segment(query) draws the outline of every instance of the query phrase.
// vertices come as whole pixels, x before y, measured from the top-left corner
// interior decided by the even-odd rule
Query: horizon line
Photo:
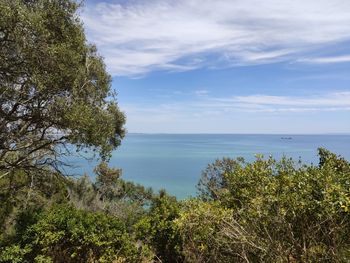
[[[350,136],[350,132],[342,132],[336,133],[338,132],[334,132],[326,133],[328,132],[322,133],[216,133],[196,132],[183,133],[173,132],[126,132],[126,135],[131,134],[136,135],[288,135],[292,136],[309,135],[335,135],[333,136],[339,135],[343,135]]]

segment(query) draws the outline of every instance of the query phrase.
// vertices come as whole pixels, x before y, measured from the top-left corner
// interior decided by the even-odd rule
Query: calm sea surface
[[[318,163],[317,148],[324,147],[350,160],[350,135],[233,135],[177,134],[128,134],[118,149],[114,152],[110,162],[111,166],[122,168],[124,179],[133,181],[158,190],[164,188],[171,194],[175,195],[179,198],[196,195],[196,187],[202,171],[208,164],[221,157],[243,157],[249,161],[254,160],[254,154],[259,153],[267,156],[272,155],[276,158],[280,158],[284,155],[298,159],[300,157],[307,163]],[[72,161],[77,167],[74,172],[81,174],[85,172],[92,175],[92,171],[95,164],[75,157]]]

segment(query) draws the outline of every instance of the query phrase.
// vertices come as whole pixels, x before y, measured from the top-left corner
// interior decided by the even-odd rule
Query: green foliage
[[[163,191],[156,195],[150,190],[122,179],[120,170],[110,168],[104,163],[96,168],[97,177],[95,184],[86,176],[77,179],[65,179],[49,171],[39,176],[18,169],[11,177],[4,177],[0,179],[2,233],[0,237],[0,262],[57,262],[59,258],[67,262],[261,262],[348,262],[350,257],[350,164],[346,160],[320,148],[320,165],[307,165],[285,158],[279,161],[260,156],[253,162],[249,163],[240,158],[236,160],[225,159],[208,166],[200,183],[200,198],[180,202]]]
[[[142,256],[139,252],[126,231],[126,227],[123,222],[117,219],[98,212],[94,213],[76,209],[71,206],[55,206],[47,211],[38,215],[38,219],[36,223],[27,228],[20,242],[20,247],[23,247],[22,251],[18,251],[18,245],[5,249],[6,253],[2,257],[4,258],[11,253],[15,256],[19,254],[26,260],[34,263],[34,259],[50,259],[54,262],[111,262],[114,260],[125,260],[128,262],[138,262]]]
[[[264,243],[246,229],[235,219],[234,210],[223,207],[217,202],[210,202],[198,200],[188,200],[185,204],[180,216],[175,222],[178,229],[181,234],[183,242],[183,252],[186,262],[247,262],[257,262],[256,258],[248,257],[247,254],[248,251],[258,253],[264,249]],[[266,262],[271,262],[267,260]]]
[[[80,150],[84,147],[88,147],[98,151],[103,159],[108,159],[110,152],[119,145],[124,135],[125,116],[119,109],[110,88],[111,79],[105,70],[105,66],[95,47],[87,44],[82,25],[76,13],[79,4],[72,0],[51,1],[47,0],[0,0],[0,144],[0,176],[12,176],[11,171],[22,168],[26,170],[39,170],[51,166],[58,170],[60,163],[58,158],[66,145],[73,144]]]
[[[198,188],[201,199],[210,200],[216,199],[219,193],[217,192],[226,187],[227,182],[226,181],[226,177],[221,175],[231,172],[233,170],[235,170],[239,162],[244,162],[244,158],[238,158],[237,160],[233,160],[228,158],[224,158],[221,160],[216,160],[213,164],[209,164],[206,169],[202,172],[202,176],[198,184]]]
[[[186,262],[228,262],[230,259],[225,257],[225,248],[222,246],[224,238],[222,235],[222,226],[231,219],[232,213],[229,209],[222,208],[218,204],[196,200],[189,200],[185,202],[184,207],[180,214],[179,218],[176,219],[175,223],[176,227],[180,233],[183,241],[183,252]]]
[[[0,234],[0,242],[7,235],[14,231],[13,228],[18,216],[27,209],[39,209],[49,206],[53,203],[61,203],[67,201],[67,191],[64,178],[55,173],[49,172],[46,174],[38,174],[41,176],[36,176],[33,174],[29,174],[21,169],[13,173],[13,176],[0,178]]]
[[[145,215],[144,203],[139,201],[146,193],[144,188],[125,181],[120,178],[108,186],[118,194],[102,199],[99,187],[101,182],[92,183],[87,176],[76,179],[63,178],[48,171],[46,176],[29,176],[25,173],[17,173],[12,177],[4,177],[0,179],[1,191],[1,208],[2,230],[0,238],[0,262],[22,262],[26,260],[38,262],[55,262],[50,251],[58,249],[59,244],[65,244],[70,243],[74,252],[69,252],[66,248],[62,247],[59,256],[69,257],[63,253],[77,253],[75,249],[81,250],[82,245],[87,245],[87,249],[99,251],[103,256],[90,255],[88,260],[103,262],[112,262],[122,248],[115,247],[111,250],[103,250],[110,242],[116,246],[116,230],[121,231],[122,237],[122,245],[131,247],[131,252],[125,253],[115,260],[119,262],[139,262],[144,261],[153,256],[151,249],[134,239],[133,226],[141,216]],[[104,238],[105,245],[98,240],[89,244],[88,233],[96,233],[102,230],[100,238]],[[51,230],[53,236],[63,234],[62,239],[58,239],[58,245],[46,236]],[[77,237],[80,241],[72,240],[71,235],[78,229],[82,230]],[[45,243],[39,243],[29,237],[37,236],[37,240],[46,240]],[[108,221],[121,223],[118,227],[111,225]],[[148,203],[154,195],[151,191]],[[104,167],[108,170],[113,171],[111,168]],[[71,262],[77,262],[75,257]],[[110,235],[105,232],[110,230]],[[123,185],[129,185],[126,189]],[[72,206],[67,206],[68,202]],[[112,230],[107,229],[112,226]],[[64,205],[57,206],[60,203]]]
[[[182,240],[174,222],[178,218],[180,211],[180,205],[175,198],[167,195],[165,191],[161,191],[158,197],[155,198],[151,205],[148,215],[141,219],[136,226],[138,233],[138,237],[146,243],[150,244],[154,249],[158,259],[162,262],[182,262],[181,248]]]
[[[154,195],[152,189],[143,187],[143,186],[126,181],[121,178],[121,169],[109,168],[106,163],[101,163],[96,167],[95,171],[97,175],[96,180],[94,183],[90,181],[89,177],[85,175],[77,180],[70,180],[69,182],[68,189],[70,202],[79,208],[91,211],[102,211],[108,214],[113,215],[123,220],[131,227],[145,212],[144,208],[150,205]]]
[[[108,163],[102,162],[95,168],[95,172],[97,176],[96,181],[94,185],[98,192],[101,200],[110,200],[108,201],[117,200],[122,200],[127,201],[138,202],[143,205],[147,203],[151,200],[153,196],[153,192],[151,188],[146,188],[143,186],[132,182],[126,181],[120,178],[122,174],[122,170],[108,167]]]
[[[19,263],[24,262],[24,258],[26,254],[30,252],[31,250],[29,246],[24,246],[26,247],[22,248],[18,245],[10,245],[10,246],[3,248],[2,247],[2,252],[0,252],[0,262],[17,263]]]
[[[113,199],[118,193],[117,185],[119,180],[119,178],[121,175],[121,169],[115,169],[109,168],[107,163],[103,162],[102,162],[95,168],[95,172],[97,176],[95,185],[98,190],[100,194],[100,197],[102,200],[107,199]]]
[[[350,166],[348,162],[323,149],[320,149],[320,166],[308,166],[293,162],[293,160],[284,158],[279,162],[271,158],[265,159],[259,156],[254,163],[246,163],[243,159],[235,160],[230,160],[231,170],[226,169],[228,160],[218,161],[204,172],[204,178],[201,182],[209,182],[207,189],[205,183],[200,184],[201,193],[210,193],[205,199],[215,200],[224,208],[232,210],[232,218],[246,233],[246,237],[254,241],[252,246],[238,247],[235,239],[227,240],[219,245],[220,249],[230,245],[232,250],[244,260],[256,262],[287,262],[291,261],[302,262],[335,262],[348,262],[349,256],[350,241],[349,237],[350,221],[349,207],[350,187]],[[226,233],[235,232],[236,227],[226,228]],[[215,184],[210,183],[214,181],[225,183]]]

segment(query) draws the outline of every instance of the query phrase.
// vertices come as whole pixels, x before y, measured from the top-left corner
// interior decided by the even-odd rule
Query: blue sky
[[[81,14],[89,41],[96,44],[100,53],[104,57],[108,70],[113,77],[113,87],[118,93],[119,106],[127,114],[127,128],[129,132],[164,133],[350,133],[350,5],[348,0],[297,0],[291,1],[269,0],[215,0],[167,0],[97,1],[87,0]]]

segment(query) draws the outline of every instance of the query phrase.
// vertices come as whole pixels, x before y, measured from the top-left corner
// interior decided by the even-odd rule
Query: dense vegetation
[[[110,78],[94,47],[86,43],[81,23],[76,15],[78,5],[70,0],[0,0],[0,244],[0,262],[350,262],[350,162],[324,149],[319,149],[320,162],[316,165],[305,165],[301,162],[286,158],[279,160],[257,156],[254,162],[249,163],[240,158],[218,160],[204,170],[198,186],[199,197],[188,200],[178,201],[164,191],[157,193],[121,178],[121,170],[109,167],[107,163],[110,152],[117,147],[124,135],[124,119],[110,90]],[[80,151],[87,147],[98,152],[102,162],[95,169],[95,180],[91,182],[87,174],[76,179],[63,174],[62,156],[72,154],[70,144]]]
[[[158,194],[120,178],[120,170],[111,169],[103,162],[96,170],[96,181],[92,182],[85,176],[78,179],[68,179],[52,172],[45,175],[28,174],[18,171],[13,177],[3,176],[0,182],[1,211],[0,262],[88,262],[349,262],[350,255],[350,163],[325,150],[320,149],[320,162],[317,166],[301,164],[290,159],[277,160],[259,157],[252,163],[247,163],[242,159],[219,159],[205,170],[199,185],[200,197],[189,200],[179,201],[162,191]]]

